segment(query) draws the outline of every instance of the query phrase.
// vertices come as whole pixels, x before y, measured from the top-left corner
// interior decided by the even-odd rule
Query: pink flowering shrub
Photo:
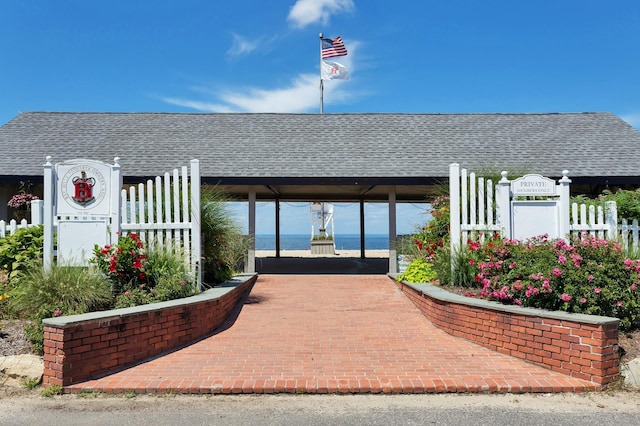
[[[34,185],[28,181],[26,182],[20,182],[18,193],[12,196],[10,200],[8,201],[7,206],[13,209],[14,218],[18,221],[27,218],[27,215],[31,207],[31,201],[40,199],[31,193],[31,189]]]
[[[27,193],[20,193],[13,196],[12,197],[7,204],[10,208],[21,210],[28,210],[31,204],[30,204],[32,200],[38,200],[39,198],[33,194]]]
[[[414,242],[423,258],[428,262],[433,263],[440,249],[449,245],[450,217],[450,205],[448,196],[440,196],[432,201],[430,213],[433,218],[427,225],[421,228],[420,232],[414,235]]]
[[[640,261],[625,258],[619,244],[585,235],[568,243],[563,240],[549,241],[545,235],[522,242],[497,238],[487,240],[484,244],[469,242],[467,246],[469,253],[468,263],[475,270],[475,279],[483,297],[509,304],[555,310],[616,317],[620,319],[620,329],[627,329],[638,318],[640,307]]]

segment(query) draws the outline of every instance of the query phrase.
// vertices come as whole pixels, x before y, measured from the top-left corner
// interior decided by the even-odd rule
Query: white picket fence
[[[486,236],[498,233],[503,236],[505,228],[504,222],[511,219],[509,214],[502,213],[510,208],[504,200],[508,200],[509,183],[506,179],[506,172],[501,181],[496,184],[490,179],[486,179],[464,169],[453,169],[449,179],[455,182],[450,187],[450,194],[457,193],[451,197],[451,232],[452,244],[464,244],[468,241],[483,241]],[[618,241],[625,250],[637,253],[640,248],[640,227],[637,220],[629,221],[625,219],[618,222],[616,202],[610,201],[598,206],[574,203],[569,206],[570,212],[568,229],[571,237],[587,234],[595,236],[599,238]],[[454,185],[457,179],[458,186]],[[454,219],[459,216],[458,222]]]
[[[639,241],[640,233],[640,228],[637,219],[633,219],[630,224],[627,219],[622,219],[621,224],[619,227],[619,241],[626,253],[630,253],[635,254],[637,258],[640,253],[640,245]]]
[[[605,239],[614,240],[618,239],[618,227],[617,208],[616,203],[612,201],[608,201],[603,205],[598,206],[574,203],[571,204],[571,218],[570,229],[572,237],[588,234],[601,239]]]
[[[14,218],[8,222],[4,221],[5,220],[0,220],[0,238],[5,238],[5,237],[14,233],[19,229],[34,226],[25,219],[23,219],[18,223]]]
[[[461,241],[476,240],[484,241],[485,236],[495,232],[502,233],[502,228],[500,218],[496,216],[496,198],[494,194],[494,186],[492,180],[481,177],[476,177],[475,172],[468,173],[466,169],[460,169],[461,184],[460,189],[460,223]]]
[[[42,217],[43,213],[43,200],[32,200],[30,209],[31,213],[30,222],[26,218],[19,221],[12,219],[10,221],[0,220],[0,238],[3,238],[14,233],[19,229],[42,225],[43,223]]]
[[[121,230],[123,234],[134,232],[138,233],[142,241],[155,246],[184,251],[184,255],[190,259],[191,272],[198,275],[198,283],[200,284],[201,235],[200,230],[200,173],[198,160],[192,160],[190,166],[190,173],[185,165],[180,170],[176,169],[145,183],[139,183],[121,191]]]
[[[119,231],[124,235],[135,231],[145,243],[169,249],[182,250],[190,271],[195,276],[198,287],[202,286],[201,250],[200,203],[201,182],[199,160],[191,160],[189,169],[185,166],[146,182],[121,190],[121,209]],[[44,224],[44,201],[35,199],[31,204],[31,222],[24,219],[18,223],[14,219],[8,222],[0,220],[0,239],[17,231],[17,229]],[[54,216],[53,227],[57,229],[57,221]]]

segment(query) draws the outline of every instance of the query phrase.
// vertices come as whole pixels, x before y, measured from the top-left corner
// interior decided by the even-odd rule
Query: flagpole
[[[322,70],[322,43],[323,33],[319,33],[320,45],[320,114],[323,114],[323,89]]]

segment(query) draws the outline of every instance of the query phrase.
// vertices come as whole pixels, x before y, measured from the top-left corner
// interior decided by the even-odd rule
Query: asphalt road
[[[0,425],[23,425],[58,424],[67,426],[78,425],[226,425],[376,425],[519,425],[582,425],[615,426],[640,424],[640,393],[610,392],[592,394],[532,395],[343,395],[197,396],[135,396],[131,395],[119,396],[87,395],[46,398],[36,394],[5,397],[0,401]]]

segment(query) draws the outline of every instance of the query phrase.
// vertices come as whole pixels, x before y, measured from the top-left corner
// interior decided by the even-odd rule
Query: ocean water
[[[280,236],[280,250],[310,250],[310,242],[311,238],[309,234],[291,234]],[[335,241],[335,248],[338,250],[360,250],[360,234],[346,234],[342,235],[338,234],[334,235]],[[367,234],[365,237],[365,249],[372,250],[384,250],[388,249],[388,235],[384,234]],[[275,250],[275,235],[259,234],[256,237],[256,250]]]

